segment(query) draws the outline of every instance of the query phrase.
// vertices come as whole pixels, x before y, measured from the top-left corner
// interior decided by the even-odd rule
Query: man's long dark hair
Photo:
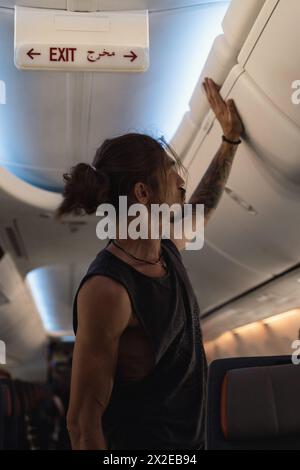
[[[85,163],[79,163],[71,168],[70,172],[63,174],[64,182],[63,200],[56,212],[57,218],[69,213],[80,214],[93,214],[101,203],[111,203],[118,210],[119,196],[124,195],[130,200],[133,187],[135,183],[142,182],[148,185],[153,195],[153,202],[160,202],[159,198],[163,197],[161,192],[167,189],[164,183],[168,163],[167,150],[171,151],[173,157],[176,161],[179,168],[183,168],[179,158],[163,138],[155,139],[148,135],[135,133],[129,133],[110,139],[106,139],[96,152],[92,165]]]

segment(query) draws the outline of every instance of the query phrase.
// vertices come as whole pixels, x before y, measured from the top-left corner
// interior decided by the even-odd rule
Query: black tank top
[[[161,239],[161,245],[168,269],[165,276],[158,278],[152,278],[138,271],[127,263],[105,249],[101,250],[89,267],[78,288],[74,301],[73,314],[75,335],[77,328],[77,295],[84,282],[93,275],[103,275],[111,278],[123,285],[127,291],[135,314],[149,339],[155,356],[155,367],[147,376],[137,381],[125,384],[121,380],[115,379],[110,401],[102,418],[102,427],[109,444],[109,450],[126,449],[186,449],[204,449],[205,402],[207,367],[199,320],[199,307],[180,254],[176,246],[171,240]]]

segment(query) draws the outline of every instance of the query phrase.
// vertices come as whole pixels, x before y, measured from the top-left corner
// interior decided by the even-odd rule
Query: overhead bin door
[[[293,81],[300,79],[300,62],[299,58],[300,42],[300,30],[299,26],[300,14],[300,4],[299,0],[273,0],[267,3],[262,10],[257,23],[257,27],[252,30],[245,44],[240,53],[238,61],[245,69],[250,78],[258,85],[263,93],[289,118],[300,128],[300,107],[292,103],[291,96],[293,91],[292,86]],[[272,4],[276,5],[270,14]]]
[[[239,65],[233,68],[226,80],[222,89],[223,97],[235,99],[246,128],[246,139],[238,150],[228,182],[228,191],[224,195],[216,212],[206,229],[206,245],[196,258],[201,279],[201,265],[205,274],[207,267],[207,256],[212,246],[219,251],[219,272],[224,276],[228,275],[223,260],[225,255],[237,264],[249,269],[241,270],[241,278],[235,279],[234,285],[228,287],[226,295],[218,284],[213,282],[213,274],[204,294],[211,302],[210,307],[225,300],[225,296],[231,297],[238,292],[243,293],[248,288],[284,271],[299,262],[300,200],[300,106],[292,105],[292,81],[300,77],[300,70],[297,52],[300,42],[300,30],[298,26],[300,15],[300,4],[299,0],[283,1],[269,0],[265,5],[257,20],[259,27],[255,24],[239,57]],[[221,128],[209,112],[193,144],[193,150],[185,161],[189,171],[190,193],[194,190],[211,161],[221,142]]]

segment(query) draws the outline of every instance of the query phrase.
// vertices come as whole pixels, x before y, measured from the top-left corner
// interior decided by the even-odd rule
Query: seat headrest
[[[223,380],[221,395],[221,426],[224,437],[228,440],[245,440],[261,438],[271,438],[294,434],[300,434],[300,408],[299,404],[300,390],[300,367],[292,364],[262,367],[253,367],[229,370]]]

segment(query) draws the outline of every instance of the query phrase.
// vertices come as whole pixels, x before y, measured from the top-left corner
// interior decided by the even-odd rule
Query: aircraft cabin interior
[[[0,450],[130,450],[133,456],[140,451],[181,452],[201,450],[300,450],[300,28],[300,0],[0,0]],[[142,147],[145,143],[184,168],[184,201],[203,204],[203,247],[181,250],[171,240],[120,240],[111,244],[98,234],[99,211],[74,211],[75,182],[80,199],[87,205],[93,182],[99,182],[94,194],[103,192],[105,164],[118,174],[118,184],[124,180],[114,169],[119,163],[126,175],[133,171],[133,152],[122,153],[130,139]],[[155,366],[138,381],[123,386],[110,362],[121,369],[127,360],[133,371],[146,364],[150,353],[138,346],[152,340]],[[130,179],[136,199],[148,207],[149,186],[138,179]],[[168,195],[179,174],[172,167],[163,186]],[[139,169],[149,180],[155,151]],[[205,191],[219,191],[218,207],[209,206]],[[101,431],[84,435],[101,416]],[[125,415],[136,399],[139,416]],[[100,408],[87,401],[91,390],[95,391]],[[197,190],[209,180],[210,184],[196,202]],[[69,199],[69,209],[56,216],[65,199]],[[167,271],[166,277],[154,278],[158,269]],[[122,335],[126,345],[121,358]],[[114,144],[126,134],[130,138]],[[102,410],[102,392],[106,399]]]

